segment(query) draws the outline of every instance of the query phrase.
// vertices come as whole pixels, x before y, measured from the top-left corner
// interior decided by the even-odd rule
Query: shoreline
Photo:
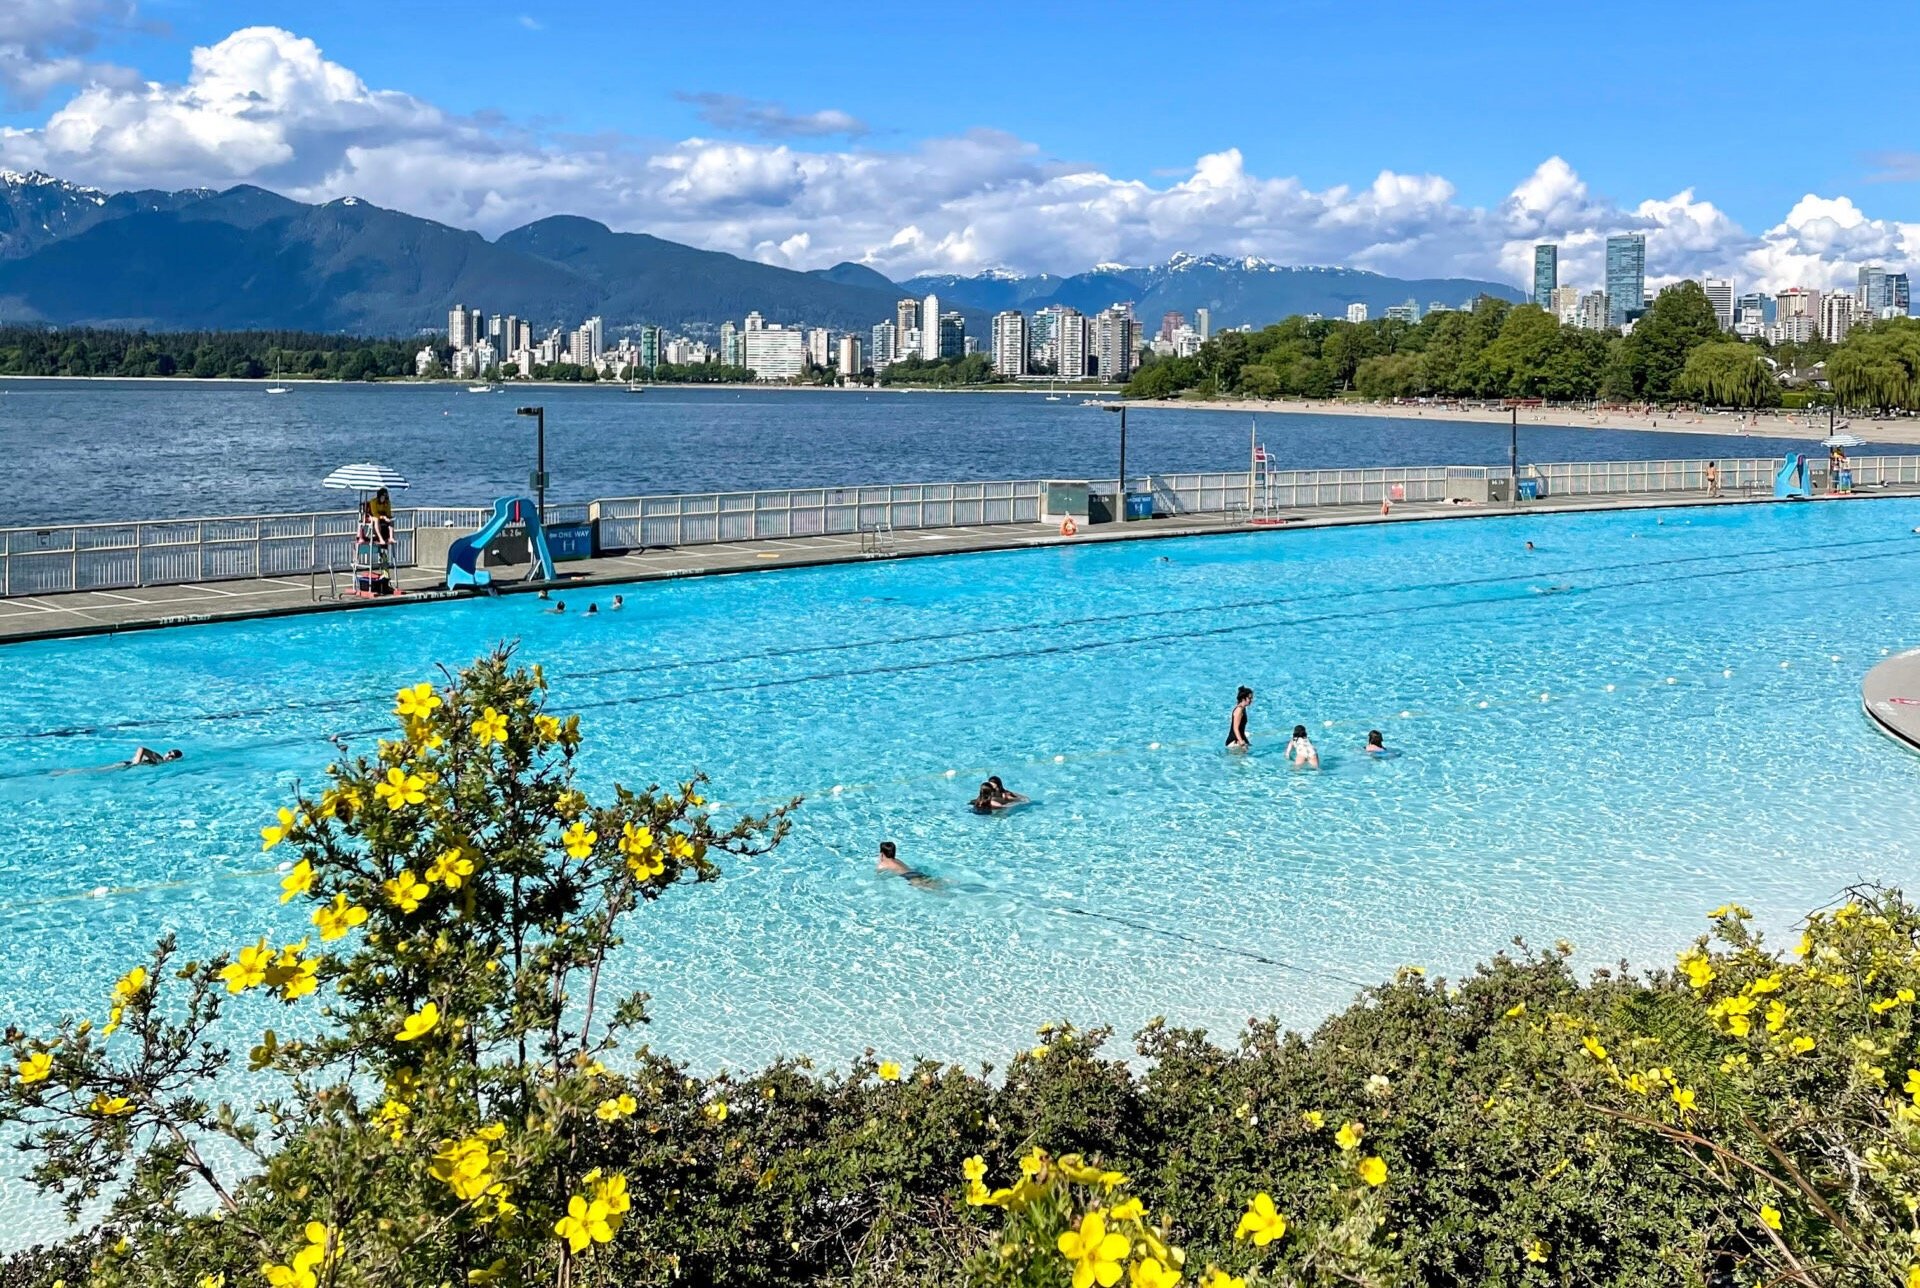
[[[1778,410],[1734,414],[1697,411],[1630,411],[1622,409],[1583,412],[1572,408],[1520,408],[1518,422],[1523,427],[1612,430],[1785,440],[1818,443],[1827,436],[1824,412],[1785,413]],[[1253,415],[1305,415],[1426,421],[1459,424],[1510,424],[1511,412],[1504,408],[1460,408],[1437,405],[1380,404],[1329,400],[1258,400],[1252,399],[1176,400],[1125,400],[1129,408],[1230,412]],[[1893,445],[1920,445],[1920,418],[1878,419],[1862,415],[1841,417],[1857,435],[1871,442]]]
[[[884,386],[794,385],[770,382],[674,382],[644,385],[645,390],[695,390],[815,393],[884,393],[1058,394],[1061,400],[1076,403],[1087,397],[1099,397],[1118,405],[1121,385],[1087,383],[1050,391],[1045,385],[904,385]],[[101,375],[97,376],[0,374],[0,386],[9,381],[197,385],[227,388],[265,388],[275,383],[287,386],[290,392],[303,388],[369,387],[439,389],[465,393],[472,380],[426,380],[406,378],[371,380],[302,379],[297,377],[261,378]],[[523,379],[498,382],[500,394],[519,390],[571,389],[627,392],[627,382],[610,379],[591,382]]]

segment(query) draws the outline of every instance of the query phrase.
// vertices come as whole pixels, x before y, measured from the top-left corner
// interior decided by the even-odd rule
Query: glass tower
[[[1534,251],[1533,292],[1532,302],[1543,309],[1550,307],[1553,292],[1559,285],[1557,275],[1557,254],[1558,248],[1556,244],[1537,244]]]
[[[1645,277],[1645,238],[1643,234],[1634,233],[1609,237],[1606,244],[1606,290],[1609,304],[1608,325],[1617,329],[1644,311]]]

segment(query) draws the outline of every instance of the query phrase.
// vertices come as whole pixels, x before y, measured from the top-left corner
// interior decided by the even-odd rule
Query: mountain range
[[[611,329],[644,322],[679,328],[742,318],[755,309],[771,322],[861,330],[890,317],[900,296],[936,293],[984,338],[993,311],[1063,304],[1091,313],[1125,299],[1149,330],[1166,310],[1210,309],[1213,327],[1267,323],[1297,312],[1342,316],[1349,302],[1365,302],[1374,314],[1408,299],[1458,304],[1480,293],[1522,298],[1510,285],[1464,279],[1405,280],[1344,268],[1292,268],[1259,260],[1181,255],[1153,267],[1105,265],[1075,276],[986,274],[894,280],[854,262],[803,273],[566,216],[547,217],[489,240],[478,234],[349,197],[320,204],[301,203],[257,187],[107,193],[42,174],[0,171],[0,322],[182,329],[288,329],[383,336],[442,330],[453,303],[529,318],[541,330],[601,315]]]

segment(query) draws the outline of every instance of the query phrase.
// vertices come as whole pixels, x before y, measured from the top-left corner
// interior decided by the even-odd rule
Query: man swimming
[[[1237,692],[1235,706],[1230,717],[1230,729],[1226,741],[1228,750],[1245,751],[1250,748],[1247,725],[1250,706],[1254,698],[1254,690],[1245,686],[1240,686]]]
[[[941,883],[938,879],[906,865],[898,859],[896,845],[890,841],[883,841],[880,845],[876,869],[878,873],[902,876],[909,884],[921,889],[938,889]]]

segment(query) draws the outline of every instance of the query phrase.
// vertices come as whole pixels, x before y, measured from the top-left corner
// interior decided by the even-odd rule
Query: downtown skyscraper
[[[1539,244],[1534,249],[1533,287],[1532,302],[1543,309],[1550,308],[1553,293],[1558,286],[1557,264],[1558,244]]]
[[[1618,329],[1644,311],[1646,238],[1643,234],[1631,233],[1609,237],[1606,243],[1605,287],[1608,300],[1608,326]]]

